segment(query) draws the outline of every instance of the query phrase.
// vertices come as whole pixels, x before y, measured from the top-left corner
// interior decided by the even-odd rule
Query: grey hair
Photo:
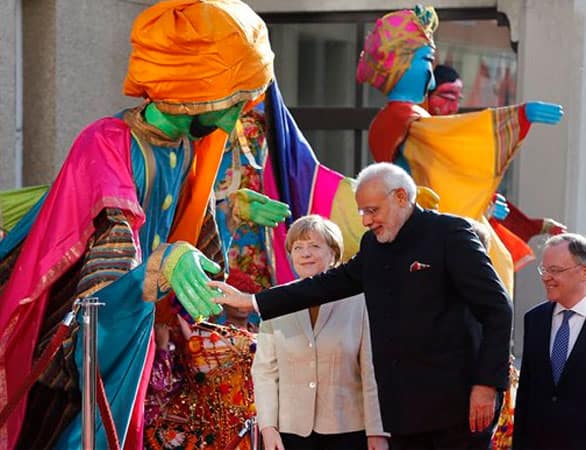
[[[545,241],[544,247],[556,246],[564,242],[568,242],[568,249],[577,264],[586,265],[586,237],[576,233],[564,233],[562,234],[556,235],[549,238]]]
[[[404,169],[397,165],[387,162],[381,162],[372,164],[361,170],[357,177],[356,184],[356,191],[365,183],[375,179],[380,179],[387,188],[389,192],[394,189],[403,188],[406,192],[411,203],[415,203],[417,192],[416,185],[413,179]]]

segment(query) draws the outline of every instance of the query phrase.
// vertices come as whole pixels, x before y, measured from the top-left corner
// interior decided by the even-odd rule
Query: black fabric
[[[471,434],[468,427],[464,424],[462,425],[436,431],[421,433],[415,433],[407,435],[395,435],[391,440],[390,450],[470,450],[478,448],[470,446],[471,438]],[[488,446],[483,449],[487,450]]]
[[[368,450],[367,443],[367,438],[364,431],[357,432],[328,434],[323,434],[312,432],[309,436],[305,437],[293,434],[285,433],[281,433],[283,444],[286,450]]]
[[[519,384],[515,409],[515,421],[513,443],[513,450],[586,450],[586,327],[583,327],[567,360],[557,386],[554,383],[550,360],[550,340],[552,316],[555,304],[550,302],[539,305],[527,313],[524,320],[524,342]]]

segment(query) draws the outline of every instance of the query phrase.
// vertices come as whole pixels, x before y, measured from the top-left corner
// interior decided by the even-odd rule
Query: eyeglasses
[[[542,276],[546,274],[548,274],[554,276],[558,275],[569,270],[583,265],[581,264],[576,264],[576,265],[569,267],[565,268],[555,267],[556,266],[547,268],[542,265],[538,265],[537,268],[538,273]]]
[[[376,206],[374,207],[370,207],[360,208],[359,207],[358,212],[360,216],[365,216],[372,217],[376,215],[380,209],[380,206]],[[391,190],[384,195],[384,199],[385,198],[391,194],[399,188],[396,188]]]

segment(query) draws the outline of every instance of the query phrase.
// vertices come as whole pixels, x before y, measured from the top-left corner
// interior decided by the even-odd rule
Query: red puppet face
[[[433,115],[446,115],[455,114],[458,112],[462,95],[463,85],[462,80],[458,79],[452,82],[445,82],[438,86],[429,96],[429,112]]]

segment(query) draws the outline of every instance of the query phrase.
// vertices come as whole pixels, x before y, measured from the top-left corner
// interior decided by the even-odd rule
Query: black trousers
[[[368,450],[367,437],[364,431],[357,432],[330,434],[323,434],[312,432],[308,437],[303,437],[295,434],[281,433],[281,436],[285,450]]]
[[[430,432],[407,434],[409,435],[392,435],[390,442],[391,443],[390,450],[490,450],[492,437],[497,426],[503,399],[503,394],[499,392],[496,399],[495,414],[494,418],[490,426],[485,430],[481,432],[472,433],[469,428],[469,424],[467,423],[450,428]]]

